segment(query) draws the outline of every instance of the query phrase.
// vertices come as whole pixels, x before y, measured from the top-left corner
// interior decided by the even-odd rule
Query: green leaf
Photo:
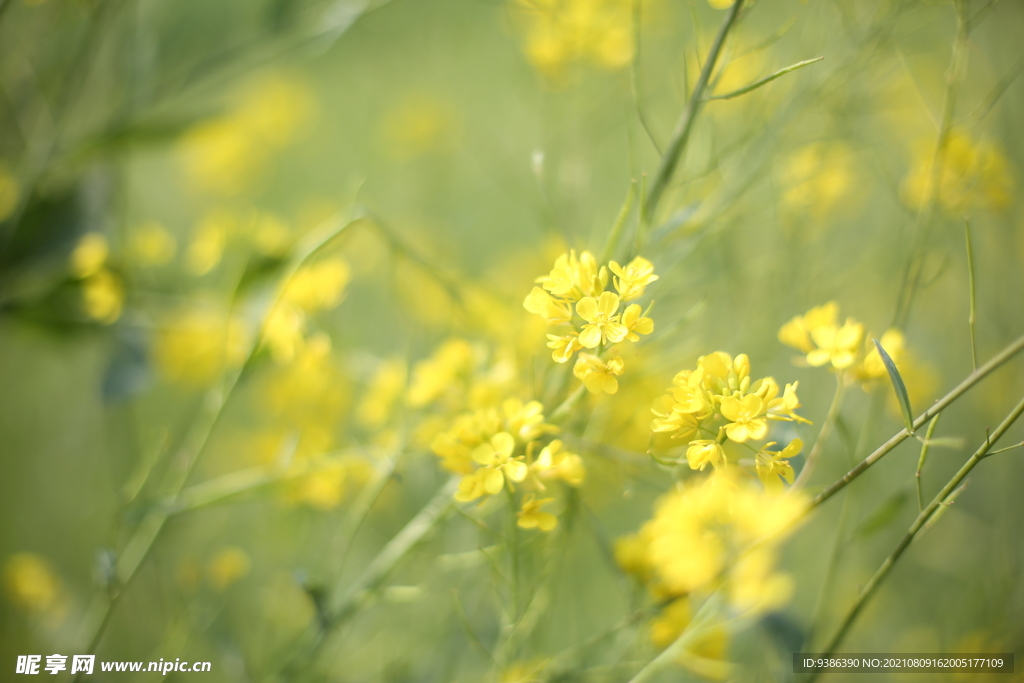
[[[903,417],[906,430],[908,434],[914,435],[913,415],[908,394],[904,383],[895,364],[877,339],[872,339],[886,368],[892,383],[898,399]]]

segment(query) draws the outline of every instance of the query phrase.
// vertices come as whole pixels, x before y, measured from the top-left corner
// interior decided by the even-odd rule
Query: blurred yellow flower
[[[784,159],[781,166],[782,204],[784,209],[808,215],[814,224],[828,218],[852,192],[855,178],[851,151],[844,144],[833,142],[815,142],[799,148]]]
[[[432,357],[418,363],[413,368],[412,379],[408,394],[409,403],[413,407],[422,407],[437,399],[451,384],[457,377],[465,375],[470,369],[473,361],[473,350],[469,343],[462,339],[450,339],[443,343]]]
[[[822,306],[813,308],[803,316],[796,316],[781,327],[777,337],[781,342],[805,353],[807,363],[812,366],[819,367],[830,364],[835,368],[841,370],[849,368],[856,363],[860,354],[864,333],[863,325],[850,318],[841,326],[837,325],[838,305],[834,302],[830,302]]]
[[[587,474],[581,457],[565,449],[562,440],[554,439],[541,451],[531,467],[542,480],[549,480],[560,479],[573,486],[577,487],[582,485]]]
[[[321,311],[334,307],[339,303],[350,278],[350,270],[347,263],[340,257],[331,257],[322,259],[304,267],[295,273],[286,286],[282,295],[282,303],[293,305],[307,312]]]
[[[148,221],[134,228],[131,233],[129,249],[131,257],[141,266],[156,266],[163,265],[171,261],[175,254],[177,246],[176,241],[172,234],[157,221]]]
[[[289,502],[305,504],[316,509],[324,511],[333,509],[338,506],[344,497],[347,476],[347,472],[343,464],[339,462],[336,466],[319,469],[315,472],[301,478],[289,488],[288,496]]]
[[[971,209],[1003,209],[1009,205],[1014,183],[1008,162],[997,147],[986,141],[976,141],[963,129],[952,129],[947,139],[937,185],[933,187],[934,167],[934,140],[922,140],[913,147],[910,171],[901,188],[904,202],[914,208],[920,207],[934,195],[940,207],[952,214],[960,214]]]
[[[606,362],[596,355],[581,353],[578,358],[573,370],[574,375],[583,382],[584,386],[592,393],[600,393],[615,394],[618,389],[618,382],[616,378],[624,372],[624,363],[621,357],[613,356]]]
[[[78,278],[86,278],[99,272],[105,266],[109,253],[109,245],[105,237],[98,233],[87,233],[80,238],[70,257],[70,266],[72,274]]]
[[[388,422],[393,408],[405,391],[407,378],[407,366],[403,360],[394,359],[382,362],[375,372],[356,411],[356,418],[360,423],[369,428],[379,428]]]
[[[224,548],[215,555],[208,565],[207,572],[210,583],[216,590],[223,590],[249,573],[251,566],[250,558],[245,551],[238,547],[230,546]]]
[[[211,308],[202,307],[183,311],[170,316],[160,325],[153,343],[153,357],[157,367],[165,378],[188,385],[201,386],[217,378],[226,367],[235,365],[243,360],[247,350],[245,330],[241,321]]]
[[[82,290],[83,304],[86,314],[91,318],[105,324],[113,324],[121,315],[125,294],[121,279],[108,269],[104,268],[82,280]]]
[[[28,612],[45,615],[61,610],[61,587],[59,581],[44,558],[33,553],[21,552],[8,557],[4,569],[4,587],[10,600]]]
[[[556,516],[541,509],[544,504],[552,502],[553,498],[535,499],[533,494],[527,494],[522,501],[521,508],[517,514],[517,526],[526,529],[536,528],[546,532],[554,529],[557,525],[558,521]]]
[[[448,149],[454,141],[456,116],[452,106],[433,95],[418,93],[408,96],[384,116],[382,127],[384,136],[393,155],[399,158],[411,158],[424,153]]]

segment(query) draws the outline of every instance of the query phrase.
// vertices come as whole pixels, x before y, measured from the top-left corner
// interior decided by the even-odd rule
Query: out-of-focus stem
[[[986,437],[984,442],[919,515],[901,540],[860,592],[856,600],[846,614],[835,634],[823,652],[823,656],[827,657],[836,651],[861,611],[903,553],[929,520],[957,488],[974,467],[985,457],[991,448],[1024,412],[1024,400],[1023,398],[991,435]],[[810,675],[808,683],[813,683],[822,672],[816,671]]]

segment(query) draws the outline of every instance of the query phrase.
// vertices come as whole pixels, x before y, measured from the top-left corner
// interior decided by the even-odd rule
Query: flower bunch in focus
[[[551,273],[537,279],[538,287],[534,287],[524,302],[525,309],[542,317],[551,325],[562,327],[564,334],[547,334],[554,362],[566,363],[579,351],[574,373],[592,393],[614,394],[618,388],[617,377],[624,372],[624,362],[614,351],[613,345],[626,340],[634,343],[653,331],[653,321],[639,304],[626,304],[643,296],[647,285],[658,279],[651,262],[638,256],[623,267],[613,260],[606,265],[600,265],[589,251],[583,251],[578,258],[574,250],[557,258]],[[614,291],[608,290],[610,272],[615,276],[611,278]]]
[[[751,381],[749,358],[744,354],[733,357],[722,351],[698,358],[696,370],[685,370],[678,373],[667,393],[655,401],[652,408],[655,418],[651,424],[651,431],[687,441],[686,460],[691,469],[702,470],[709,464],[716,469],[724,469],[727,464],[726,443],[739,444],[755,452],[755,471],[767,490],[776,491],[782,487],[781,479],[792,483],[794,472],[788,460],[801,452],[802,440],[794,439],[781,450],[772,450],[777,444],[771,441],[755,448],[751,443],[766,440],[770,421],[808,422],[794,412],[801,407],[797,394],[798,383],[786,384],[780,395],[780,387],[771,376]]]

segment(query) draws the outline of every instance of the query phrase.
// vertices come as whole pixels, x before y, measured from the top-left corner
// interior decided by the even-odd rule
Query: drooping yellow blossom
[[[1008,163],[999,149],[989,142],[975,140],[963,129],[955,128],[949,133],[942,156],[941,172],[934,187],[934,140],[922,140],[913,147],[911,169],[902,186],[902,196],[906,204],[915,209],[921,206],[934,195],[938,205],[951,214],[959,215],[971,209],[1002,209],[1009,205],[1014,183]]]
[[[171,261],[175,254],[177,247],[176,241],[169,231],[156,221],[148,221],[134,228],[130,236],[129,252],[133,260],[138,264],[145,267],[163,265]]]
[[[659,276],[654,274],[653,264],[648,260],[638,256],[624,267],[612,260],[609,264],[609,269],[615,274],[614,285],[623,301],[631,301],[643,296],[647,285],[657,280]]]
[[[241,362],[246,352],[246,337],[244,327],[240,320],[228,316],[214,309],[197,308],[175,314],[163,322],[158,329],[153,346],[153,354],[156,365],[163,376],[172,381],[190,385],[203,385],[216,378],[226,368]]]
[[[700,357],[695,370],[685,370],[677,373],[667,393],[655,401],[652,407],[651,431],[687,442],[686,459],[691,469],[702,470],[709,464],[716,469],[724,468],[727,462],[724,444],[728,441],[741,444],[766,438],[771,421],[807,422],[795,412],[800,407],[796,383],[785,385],[781,397],[779,384],[771,376],[751,381],[749,358],[744,354],[733,357],[722,351]],[[703,432],[706,438],[695,438]]]
[[[558,521],[556,516],[541,509],[544,504],[552,502],[552,498],[537,499],[531,494],[527,494],[522,501],[521,508],[517,514],[517,526],[526,529],[536,528],[546,532],[554,529],[557,525]]]
[[[61,586],[59,581],[46,560],[38,555],[27,552],[21,552],[8,557],[4,569],[4,587],[8,597],[12,602],[28,612],[43,615],[52,615],[54,611],[61,609]]]
[[[813,308],[803,316],[796,316],[781,327],[778,336],[780,341],[806,354],[806,361],[810,366],[819,367],[830,364],[838,370],[844,370],[854,365],[860,355],[864,332],[863,325],[850,318],[841,326],[837,324],[838,306],[834,301],[822,306]]]
[[[542,317],[550,324],[569,323],[572,317],[572,308],[570,303],[555,299],[542,288],[534,287],[524,302],[525,309]]]
[[[105,266],[109,253],[109,245],[105,237],[98,233],[87,233],[80,238],[70,257],[70,266],[72,274],[77,278],[84,279],[99,272]]]
[[[207,572],[210,583],[217,590],[223,590],[248,574],[251,567],[251,562],[247,553],[239,547],[229,546],[219,551],[209,563]]]
[[[613,394],[618,391],[618,382],[617,377],[624,373],[624,363],[621,357],[613,356],[606,362],[596,355],[581,352],[573,369],[574,375],[582,381],[587,390],[593,393],[602,393]]]

